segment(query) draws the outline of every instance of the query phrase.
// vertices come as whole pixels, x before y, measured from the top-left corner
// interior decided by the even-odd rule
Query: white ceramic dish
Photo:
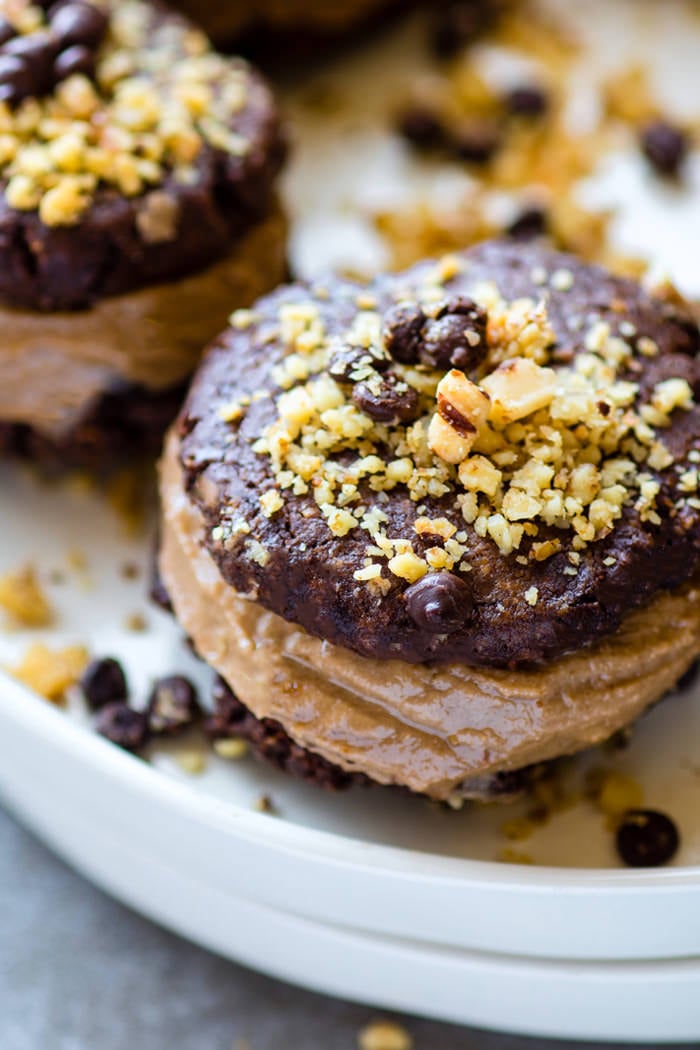
[[[336,994],[452,1020],[524,1032],[575,1037],[669,1041],[700,1038],[700,789],[696,743],[700,736],[700,695],[678,697],[648,715],[617,767],[638,777],[647,803],[672,812],[683,830],[683,848],[674,866],[656,873],[620,871],[601,815],[585,803],[559,815],[522,847],[537,861],[533,868],[493,862],[506,842],[499,829],[507,814],[492,807],[451,814],[389,792],[355,792],[332,798],[250,762],[227,764],[212,758],[202,777],[187,777],[165,749],[153,757],[153,768],[116,750],[86,731],[80,704],[60,714],[0,674],[0,792],[11,807],[76,867],[128,903],[206,946],[285,978]],[[169,618],[146,605],[144,591],[149,542],[125,539],[114,516],[97,497],[74,486],[41,487],[20,470],[0,466],[0,571],[31,558],[47,581],[51,569],[61,568],[67,582],[46,585],[60,613],[58,628],[41,637],[51,644],[82,640],[96,653],[117,653],[127,662],[135,694],[143,697],[150,677],[179,670],[197,677],[206,693],[208,676],[187,651]],[[296,221],[293,244],[298,267],[307,273],[331,263],[362,265],[381,261],[375,236],[356,214],[357,203],[386,203],[400,185],[441,193],[464,188],[464,177],[452,170],[438,180],[410,162],[405,150],[381,129],[415,60],[415,34],[409,29],[319,80],[353,99],[353,115],[313,118],[294,94],[289,101],[303,141],[287,180],[287,193]],[[700,227],[700,196],[663,195],[630,158],[605,169],[588,190],[599,201],[620,204],[619,235],[625,250],[657,250],[657,257],[689,291],[700,292],[694,249]],[[630,59],[634,42],[649,60],[668,66],[663,81],[677,100],[696,76],[697,24],[684,20],[683,7],[591,0],[583,12],[549,1],[584,24],[599,67]],[[32,637],[28,633],[0,634],[0,664],[15,662]],[[254,813],[250,805],[261,793],[271,794],[279,816]],[[127,614],[143,612],[150,629],[137,635],[124,629]],[[141,580],[126,580],[119,569],[127,561],[142,566]],[[86,569],[67,553],[77,548],[85,556]]]
[[[608,926],[629,947],[642,929],[670,925],[678,931],[698,916],[698,873],[678,871],[644,876],[519,869],[428,856],[349,840],[248,811],[177,783],[88,734],[14,684],[3,681],[0,702],[3,757],[0,767],[0,790],[13,809],[58,852],[95,882],[152,918],[211,949],[285,979],[328,993],[453,1021],[526,1033],[573,1038],[684,1041],[700,1036],[700,958],[637,961],[534,959],[528,949],[547,946],[564,951],[563,929],[588,945]],[[440,938],[445,917],[471,940],[490,926],[507,954],[445,947]],[[370,931],[393,920],[416,931],[416,937],[394,937]]]

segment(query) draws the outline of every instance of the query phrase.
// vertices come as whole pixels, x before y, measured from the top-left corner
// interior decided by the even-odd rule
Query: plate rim
[[[4,670],[0,669],[0,717],[7,716],[25,723],[25,727],[42,735],[49,735],[52,743],[92,766],[98,772],[122,780],[136,781],[139,789],[209,821],[214,818],[221,827],[221,816],[235,819],[235,833],[252,840],[299,854],[313,852],[318,858],[359,868],[383,869],[389,875],[412,873],[424,877],[477,884],[528,894],[551,890],[553,884],[564,893],[592,892],[652,891],[667,892],[696,883],[700,888],[700,865],[644,869],[568,868],[540,865],[529,866],[503,862],[453,857],[355,838],[289,821],[283,817],[272,820],[267,815],[195,790],[186,783],[168,777],[148,763],[121,750],[83,727]],[[362,857],[357,856],[358,843],[362,848]]]

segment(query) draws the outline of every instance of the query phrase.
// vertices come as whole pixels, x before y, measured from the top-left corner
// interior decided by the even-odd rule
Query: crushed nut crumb
[[[407,1030],[395,1022],[378,1020],[372,1022],[360,1031],[358,1035],[358,1050],[413,1050],[413,1039]]]
[[[16,571],[7,573],[0,578],[0,607],[6,614],[11,625],[26,628],[40,628],[50,626],[54,620],[54,611],[40,584],[34,567],[29,564]]]

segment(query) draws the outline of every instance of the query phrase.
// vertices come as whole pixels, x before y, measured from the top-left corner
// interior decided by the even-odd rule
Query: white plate
[[[0,790],[11,806],[65,857],[114,894],[199,942],[283,977],[326,991],[448,1019],[522,1031],[595,1038],[700,1039],[700,784],[696,742],[700,737],[700,695],[676,697],[647,716],[617,767],[639,778],[648,804],[671,812],[683,831],[683,848],[674,866],[658,872],[620,871],[603,818],[585,803],[558,815],[521,847],[537,861],[534,868],[493,863],[505,842],[499,827],[509,813],[489,806],[451,813],[382,790],[329,796],[248,761],[229,765],[213,757],[201,778],[187,777],[164,749],[147,765],[105,744],[83,728],[85,714],[78,704],[61,714],[0,675]],[[50,570],[61,567],[67,582],[46,585],[60,613],[58,629],[40,636],[52,644],[81,640],[97,654],[115,653],[126,659],[136,696],[144,697],[150,677],[178,671],[193,675],[207,690],[208,673],[194,661],[169,618],[146,605],[144,579],[127,581],[119,570],[126,560],[147,567],[149,543],[124,538],[115,517],[96,496],[70,485],[45,489],[16,467],[0,466],[0,571],[31,558],[47,580]],[[332,262],[354,265],[377,262],[379,246],[368,224],[355,216],[357,202],[386,203],[400,185],[446,193],[465,184],[454,170],[436,180],[381,130],[415,60],[415,37],[410,29],[320,79],[353,99],[354,110],[330,124],[303,112],[298,94],[289,100],[303,140],[286,184],[296,221],[293,244],[297,265],[306,273]],[[657,257],[688,290],[700,292],[694,247],[700,237],[700,195],[663,196],[637,160],[626,158],[603,170],[588,191],[601,202],[622,204],[618,232],[625,250],[657,249]],[[593,1],[570,15],[583,21],[599,66],[628,61],[633,37],[649,59],[670,66],[664,81],[677,101],[697,80],[697,23],[685,22],[682,6]],[[0,635],[0,664],[15,662],[33,637],[27,632]],[[145,612],[150,630],[136,635],[123,628],[128,613]],[[261,793],[271,794],[279,816],[255,814],[250,805]],[[76,547],[86,555],[85,571],[66,555]]]
[[[682,1041],[700,1037],[700,958],[629,962],[528,959],[527,948],[542,943],[541,927],[576,928],[580,940],[590,922],[593,934],[609,924],[628,945],[634,923],[682,926],[698,917],[698,878],[684,872],[642,878],[574,875],[550,870],[522,873],[477,862],[453,861],[358,843],[228,805],[176,783],[86,733],[12,683],[3,683],[0,704],[3,758],[0,768],[0,790],[13,809],[65,858],[99,885],[149,916],[208,948],[277,976],[320,991],[442,1019],[524,1033],[574,1038]],[[443,917],[477,937],[485,911],[511,951],[507,955],[444,947],[426,919]],[[397,915],[426,939],[387,936],[366,931],[380,914]],[[352,896],[360,905],[349,915],[342,902]],[[329,922],[311,920],[310,913],[327,914]]]

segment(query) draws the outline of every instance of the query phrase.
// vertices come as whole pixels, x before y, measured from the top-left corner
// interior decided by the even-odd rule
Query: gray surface
[[[146,921],[111,900],[66,867],[0,809],[0,1050],[234,1050],[237,1040],[246,1040],[251,1050],[355,1050],[357,1030],[376,1014],[372,1010],[316,996],[252,973],[198,949]],[[404,1019],[418,1050],[552,1050],[574,1044],[547,1043],[471,1031],[412,1019]]]

